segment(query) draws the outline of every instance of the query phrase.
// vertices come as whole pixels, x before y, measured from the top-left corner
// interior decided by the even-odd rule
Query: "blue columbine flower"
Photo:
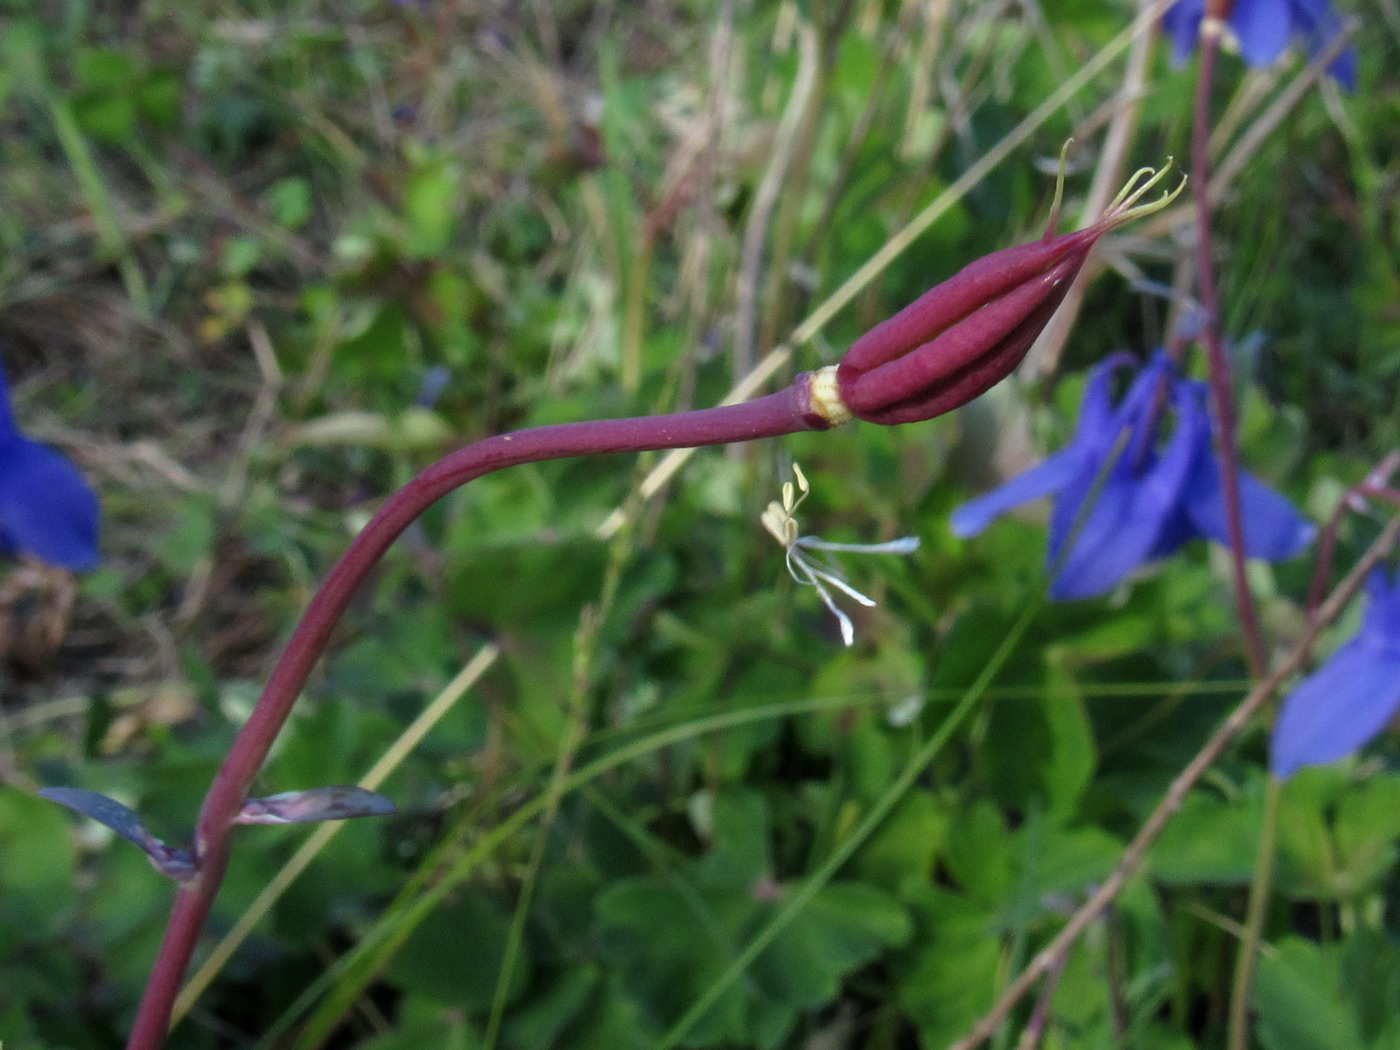
[[[1236,0],[1227,22],[1238,42],[1242,57],[1250,66],[1268,66],[1277,61],[1292,39],[1300,38],[1314,58],[1325,49],[1342,29],[1342,19],[1332,10],[1328,0]],[[1180,0],[1163,15],[1163,31],[1172,38],[1175,61],[1184,62],[1196,45],[1207,0]],[[1348,47],[1331,64],[1328,72],[1349,90],[1354,90],[1356,79],[1356,56],[1354,48]]]
[[[1029,500],[1053,494],[1057,497],[1051,517],[1048,562],[1059,567],[1049,593],[1058,600],[1087,598],[1108,592],[1146,562],[1169,555],[1193,538],[1202,537],[1228,542],[1222,482],[1214,453],[1205,383],[1178,378],[1170,361],[1161,350],[1138,373],[1119,403],[1114,406],[1111,390],[1115,374],[1135,361],[1129,354],[1117,354],[1096,368],[1087,383],[1076,433],[1070,445],[1030,471],[955,510],[950,523],[956,535],[965,537],[977,534],[1004,512]],[[1240,484],[1246,555],[1273,561],[1295,556],[1309,544],[1316,530],[1288,501],[1252,476],[1241,473]],[[1171,434],[1163,435],[1167,416],[1175,418]],[[1098,494],[1080,522],[1081,513],[1097,488]],[[1070,551],[1064,548],[1077,526],[1078,532]]]
[[[1390,581],[1378,566],[1367,580],[1369,604],[1360,633],[1340,648],[1328,662],[1301,683],[1284,702],[1274,728],[1271,749],[1271,769],[1277,776],[1287,778],[1303,766],[1332,762],[1354,752],[1378,734],[1400,706],[1400,569]]]
[[[76,467],[65,456],[24,436],[17,427],[11,409],[8,386],[0,368],[0,553],[9,555],[28,554],[54,565],[77,570],[92,568],[99,561],[97,548],[99,507],[96,495]]]

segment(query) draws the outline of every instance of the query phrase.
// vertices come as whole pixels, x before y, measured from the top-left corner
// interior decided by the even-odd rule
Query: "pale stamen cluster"
[[[771,501],[760,518],[763,526],[784,548],[787,568],[796,582],[814,588],[824,604],[837,620],[844,644],[850,647],[854,641],[854,627],[850,618],[836,603],[832,594],[833,588],[865,607],[874,607],[877,602],[850,586],[834,564],[820,562],[807,555],[807,551],[843,553],[909,554],[918,549],[920,542],[917,537],[905,537],[884,543],[870,544],[832,543],[812,536],[802,536],[794,513],[810,493],[810,486],[799,466],[794,463],[792,468],[796,483],[783,483],[781,501]]]

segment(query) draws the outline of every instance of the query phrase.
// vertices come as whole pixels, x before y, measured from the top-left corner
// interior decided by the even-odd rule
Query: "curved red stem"
[[[323,582],[291,636],[253,712],[236,737],[202,804],[196,835],[197,874],[182,883],[127,1046],[129,1050],[158,1050],[165,1038],[175,1000],[227,866],[232,821],[354,593],[396,538],[422,513],[447,494],[478,477],[513,465],[570,457],[724,444],[827,428],[830,424],[812,409],[806,373],[783,391],[743,404],[665,415],[546,426],[488,438],[455,452],[430,467],[389,498],[350,545]]]

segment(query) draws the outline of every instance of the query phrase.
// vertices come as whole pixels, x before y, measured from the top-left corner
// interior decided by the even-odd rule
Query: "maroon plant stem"
[[[226,870],[232,821],[336,626],[361,583],[404,529],[440,498],[477,477],[517,464],[595,454],[633,452],[731,443],[830,427],[830,423],[813,408],[806,373],[785,390],[744,404],[667,415],[547,426],[488,438],[446,456],[392,495],[357,536],[327,576],[291,636],[253,712],[236,737],[202,804],[195,837],[196,875],[182,883],[128,1043],[128,1050],[158,1050],[167,1034],[173,1004]]]
[[[1209,362],[1209,385],[1214,413],[1234,588],[1245,642],[1245,653],[1254,679],[1262,679],[1266,670],[1266,652],[1247,576],[1239,484],[1239,457],[1236,436],[1237,424],[1230,368],[1221,339],[1219,305],[1211,245],[1211,203],[1209,197],[1209,168],[1210,96],[1221,36],[1216,32],[1202,32],[1200,69],[1196,89],[1191,174],[1195,189],[1196,248],[1199,292],[1205,318],[1202,336]],[[1224,3],[1209,3],[1207,17],[1223,17]]]

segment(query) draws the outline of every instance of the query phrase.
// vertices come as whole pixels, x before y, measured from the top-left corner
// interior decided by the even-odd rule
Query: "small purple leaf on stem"
[[[169,846],[154,836],[135,811],[114,799],[94,791],[69,787],[52,787],[42,789],[37,793],[42,797],[66,806],[104,825],[145,851],[157,869],[167,876],[178,879],[188,878],[195,873],[197,867],[192,853],[185,849]]]
[[[248,798],[233,822],[240,824],[281,824],[306,823],[392,814],[397,810],[392,801],[380,794],[356,786],[330,786],[302,791],[287,792],[262,798]]]

